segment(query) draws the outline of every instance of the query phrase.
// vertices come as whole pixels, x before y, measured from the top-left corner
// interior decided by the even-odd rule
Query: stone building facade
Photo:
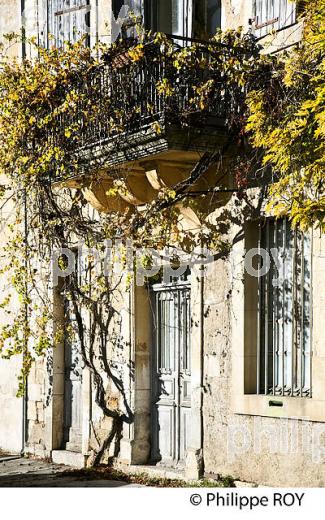
[[[202,475],[230,474],[242,480],[268,485],[293,486],[325,486],[325,346],[321,330],[325,307],[324,291],[320,290],[325,278],[325,238],[315,230],[303,238],[292,232],[285,221],[261,226],[258,221],[249,223],[237,220],[228,233],[235,240],[232,252],[228,258],[213,259],[204,277],[185,275],[176,282],[146,286],[132,285],[120,300],[122,341],[122,349],[111,351],[110,356],[124,371],[124,382],[133,419],[124,425],[118,458],[120,462],[137,465],[154,464],[182,469],[187,477],[195,479]],[[27,453],[78,466],[86,465],[91,451],[109,431],[109,421],[103,418],[94,400],[94,384],[87,370],[81,369],[82,375],[71,368],[74,351],[64,343],[52,350],[53,371],[49,380],[47,360],[37,360],[29,375],[25,399],[16,399],[16,375],[21,361],[0,361],[0,448],[7,451]],[[287,0],[210,0],[190,1],[180,0],[145,2],[125,1],[156,29],[186,38],[240,26],[260,38],[267,52],[278,52],[297,43],[301,35],[301,25],[296,20],[296,4]],[[88,34],[90,44],[115,39],[116,15],[124,3],[109,0],[64,2],[59,0],[44,1],[5,2],[1,1],[0,33],[19,30],[23,26],[27,35],[34,35],[46,46],[48,32],[53,33],[59,44],[62,39],[76,38],[75,26]],[[159,155],[133,158],[134,180],[129,185],[131,202],[136,205],[144,202],[144,193],[170,178],[172,183],[190,170],[197,158],[196,150],[167,148]],[[272,273],[266,282],[247,272],[247,266],[254,270],[252,259],[246,254],[262,245],[271,254],[271,244],[280,248],[278,280]],[[100,211],[105,206],[100,185],[98,191],[88,194],[89,203]],[[58,293],[53,293],[53,312],[64,316],[64,307]],[[294,316],[293,300],[300,309],[299,324]],[[9,51],[20,56],[29,50],[16,47]],[[233,200],[229,198],[224,203],[234,213]],[[111,393],[110,400],[118,399],[118,394]],[[219,218],[216,210],[209,218]],[[7,282],[1,280],[4,291]],[[250,195],[254,202],[254,189]]]

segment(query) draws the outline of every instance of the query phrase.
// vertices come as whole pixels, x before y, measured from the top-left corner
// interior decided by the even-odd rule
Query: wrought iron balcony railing
[[[58,116],[52,138],[57,144],[64,140],[67,148],[74,152],[82,153],[95,147],[101,147],[111,144],[115,151],[121,147],[127,147],[130,142],[142,142],[144,134],[161,135],[170,127],[186,127],[195,131],[208,126],[224,127],[227,118],[232,109],[232,97],[222,68],[214,66],[220,55],[224,61],[226,53],[232,53],[226,48],[217,46],[211,52],[211,46],[205,43],[197,44],[187,52],[192,52],[192,60],[197,61],[198,66],[189,67],[185,66],[175,67],[175,55],[163,45],[148,41],[143,48],[143,55],[139,61],[133,60],[127,48],[124,52],[103,58],[102,63],[92,69],[87,80],[73,87],[80,95],[80,100],[72,110]],[[200,102],[199,88],[212,79],[208,95]]]

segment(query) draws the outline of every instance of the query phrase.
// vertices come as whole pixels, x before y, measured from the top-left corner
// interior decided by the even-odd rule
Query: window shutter
[[[65,41],[75,42],[82,37],[89,34],[90,30],[90,18],[89,14],[90,10],[89,0],[49,0],[49,21],[48,25],[49,31],[54,37],[54,42],[57,47],[62,47]]]
[[[289,0],[255,0],[255,18],[256,36],[261,37],[267,34],[274,29],[279,30],[296,22],[296,2],[292,2]]]

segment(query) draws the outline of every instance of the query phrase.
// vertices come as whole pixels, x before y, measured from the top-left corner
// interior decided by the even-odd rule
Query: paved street
[[[19,458],[15,458],[2,454],[0,457],[0,488],[3,487],[107,487],[111,488],[120,487],[142,487],[136,484],[129,484],[125,482],[106,479],[91,478],[91,476],[78,476],[68,472],[74,468],[30,459]]]

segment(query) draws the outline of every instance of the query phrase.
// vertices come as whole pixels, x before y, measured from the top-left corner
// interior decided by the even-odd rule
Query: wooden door
[[[64,405],[64,437],[65,449],[70,451],[81,452],[82,448],[82,362],[77,340],[66,337],[65,342],[65,366]],[[73,315],[69,310],[69,306],[67,305],[66,319],[73,325]]]
[[[190,360],[191,356],[190,339],[190,290],[188,284],[180,284],[179,286],[169,287],[153,286],[154,321],[153,325],[152,382],[152,460],[167,465],[182,465],[185,461],[190,429],[191,397],[191,373]]]

